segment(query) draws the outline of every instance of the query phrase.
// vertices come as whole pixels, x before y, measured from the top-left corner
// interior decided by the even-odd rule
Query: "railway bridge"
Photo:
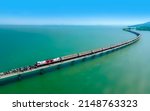
[[[133,44],[139,40],[141,36],[141,34],[132,30],[128,28],[124,28],[123,30],[134,34],[136,35],[134,39],[131,39],[114,45],[107,47],[97,49],[84,52],[79,53],[77,54],[73,54],[57,58],[51,60],[47,60],[50,62],[46,62],[40,65],[35,65],[35,64],[31,66],[23,67],[15,69],[13,69],[9,71],[0,73],[0,80],[5,79],[12,77],[14,77],[14,76],[18,78],[18,79],[22,77],[21,76],[30,72],[38,71],[42,73],[42,69],[43,70],[50,67],[54,66],[58,66],[65,63],[72,62],[77,60],[86,58],[92,56],[102,54],[120,49],[129,45]]]

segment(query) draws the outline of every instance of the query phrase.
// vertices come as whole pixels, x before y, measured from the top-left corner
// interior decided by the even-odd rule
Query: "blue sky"
[[[141,23],[145,22],[150,21],[150,1],[148,0],[1,0],[0,3],[0,24],[41,24],[39,25],[48,24],[54,24],[58,25],[62,24],[64,25],[68,24],[75,25],[106,25],[114,25],[114,24],[118,25],[122,24],[124,25]]]

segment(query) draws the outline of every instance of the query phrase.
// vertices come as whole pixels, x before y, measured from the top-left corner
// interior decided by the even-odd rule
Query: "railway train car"
[[[74,54],[70,55],[61,57],[62,62],[63,61],[72,59],[78,57],[78,54]]]
[[[94,54],[95,53],[92,49],[91,52],[91,54]]]
[[[53,63],[61,61],[61,59],[62,58],[58,57],[53,59],[52,60]]]
[[[58,56],[58,58],[56,58],[49,60],[40,61],[36,62],[35,66],[39,67],[40,66],[48,65],[54,63],[59,62],[61,60]]]
[[[36,62],[36,64],[35,65],[39,67],[39,66],[43,66],[48,64],[52,62],[53,61],[47,60],[43,60],[45,61],[40,61]]]
[[[100,49],[97,49],[93,50],[94,53],[96,53],[100,51]]]
[[[108,50],[108,48],[106,47],[101,49],[102,52]]]
[[[83,56],[93,53],[90,51],[85,51],[87,52],[83,52],[79,53],[79,56]]]

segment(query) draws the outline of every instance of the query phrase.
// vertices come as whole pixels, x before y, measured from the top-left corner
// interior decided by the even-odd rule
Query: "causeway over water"
[[[68,62],[73,62],[80,59],[84,60],[84,58],[91,57],[96,56],[94,55],[104,54],[109,52],[109,53],[122,48],[135,43],[140,39],[141,35],[141,34],[132,30],[128,28],[122,30],[132,33],[136,35],[134,39],[131,39],[117,44],[109,46],[110,47],[106,47],[93,50],[88,51],[75,54],[69,55],[62,57],[60,58],[66,58],[61,60],[61,61],[56,62],[46,65],[34,68],[28,69],[24,71],[19,71],[15,72],[13,71],[14,69],[7,72],[4,72],[0,73],[0,79],[3,80],[1,79],[6,79],[14,76],[20,79],[22,75],[26,74],[30,72],[38,71],[42,73],[42,69],[43,70],[50,67],[57,66],[59,67],[61,64],[70,63]]]

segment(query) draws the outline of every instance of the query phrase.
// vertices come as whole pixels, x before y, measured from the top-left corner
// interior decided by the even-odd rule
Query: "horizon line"
[[[41,18],[29,18],[31,19],[27,18],[0,18],[0,25],[132,25],[141,24],[146,22],[149,20],[144,20],[130,19],[126,20],[128,19],[115,18],[117,19],[113,18],[111,19],[109,18],[104,18],[106,19],[102,18],[43,18],[45,19]]]
[[[24,26],[63,26],[64,25],[64,26],[127,26],[131,24],[126,24],[126,25],[125,24],[2,24],[0,23],[0,24],[2,26],[2,25],[10,25],[11,26],[12,25],[13,26],[13,25],[20,26],[20,25],[24,25]],[[132,24],[131,25],[132,25]]]

